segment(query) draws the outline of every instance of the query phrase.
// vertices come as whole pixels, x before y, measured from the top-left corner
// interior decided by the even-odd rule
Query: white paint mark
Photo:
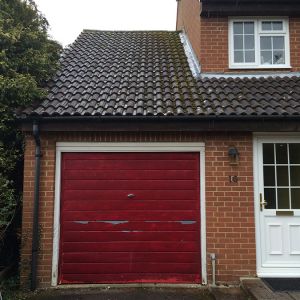
[[[197,223],[195,222],[197,221],[193,221],[183,220],[185,221],[180,221],[180,223],[184,225],[189,225]]]
[[[74,221],[74,223],[80,224],[84,224],[85,225],[89,223],[89,221]]]
[[[188,220],[183,220],[181,221],[145,221],[145,223],[179,223],[183,225],[189,225],[198,223],[196,221]]]
[[[108,221],[100,220],[95,222],[100,223],[105,223],[114,225],[125,224],[129,222],[127,221],[115,221],[111,220],[110,222],[110,220]]]

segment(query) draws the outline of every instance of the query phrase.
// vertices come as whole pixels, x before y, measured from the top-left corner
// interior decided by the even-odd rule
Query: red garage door
[[[138,282],[197,283],[201,282],[200,249],[200,220],[199,153],[63,153],[62,161],[61,221],[59,283],[121,283]]]

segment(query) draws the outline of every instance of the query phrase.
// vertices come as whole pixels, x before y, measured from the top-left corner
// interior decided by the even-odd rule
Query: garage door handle
[[[128,194],[127,197],[130,198],[130,199],[135,197],[135,195],[133,194]]]

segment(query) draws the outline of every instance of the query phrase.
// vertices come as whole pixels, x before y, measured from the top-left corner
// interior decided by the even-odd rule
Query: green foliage
[[[46,93],[44,89],[45,84],[54,73],[57,68],[61,46],[56,42],[50,39],[47,34],[48,23],[44,16],[38,11],[34,1],[30,0],[0,0],[0,231],[4,230],[14,214],[14,210],[20,197],[21,191],[20,178],[17,177],[22,173],[20,162],[22,158],[22,136],[17,130],[17,126],[14,121],[16,117],[16,110],[29,105],[42,99]]]

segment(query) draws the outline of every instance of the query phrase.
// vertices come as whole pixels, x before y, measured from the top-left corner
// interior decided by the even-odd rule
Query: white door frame
[[[259,145],[262,143],[283,143],[300,142],[300,133],[288,133],[284,134],[280,133],[253,133],[253,161],[254,183],[254,198],[255,220],[256,249],[256,257],[257,277],[295,277],[295,274],[288,274],[289,270],[285,270],[285,274],[276,271],[267,271],[263,270],[262,265],[261,244],[260,219],[259,186],[259,182],[263,180],[263,178],[260,178],[259,165],[262,161],[262,154],[259,150]]]
[[[146,152],[196,152],[200,153],[200,223],[201,263],[202,284],[207,284],[206,250],[206,219],[205,196],[205,143],[180,143],[176,142],[170,143],[103,143],[69,142],[58,142],[56,145],[56,156],[55,179],[54,219],[53,226],[53,246],[52,269],[52,277],[51,282],[52,286],[58,286],[58,280],[59,254],[60,230],[60,205],[61,183],[61,157],[63,152]]]

